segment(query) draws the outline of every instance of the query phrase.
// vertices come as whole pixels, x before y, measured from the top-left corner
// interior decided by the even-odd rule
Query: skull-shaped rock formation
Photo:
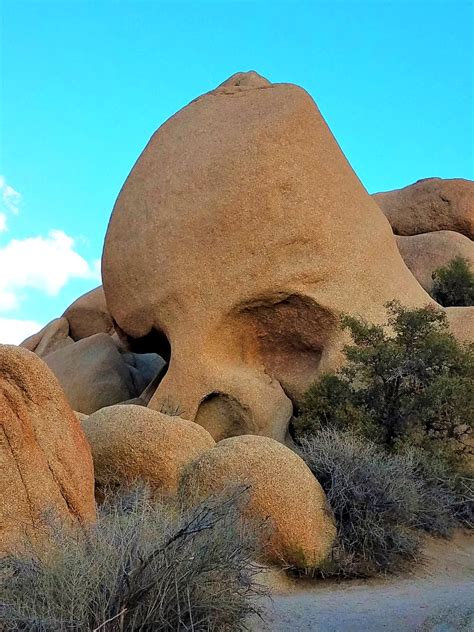
[[[337,326],[341,313],[360,314],[372,322],[385,319],[384,303],[396,297],[409,306],[429,303],[430,299],[402,262],[388,221],[357,178],[308,93],[292,84],[273,84],[253,73],[247,80],[241,72],[211,92],[196,99],[159,128],[139,158],[117,199],[105,239],[102,267],[106,303],[119,332],[131,350],[154,351],[170,359],[169,368],[148,406],[159,409],[164,403],[178,405],[181,415],[206,427],[216,440],[237,434],[261,434],[283,441],[294,402],[319,373],[338,365],[344,338]]]

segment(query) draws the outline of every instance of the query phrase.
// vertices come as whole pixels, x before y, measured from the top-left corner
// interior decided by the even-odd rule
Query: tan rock
[[[69,322],[70,332],[71,337],[75,341],[91,336],[98,333],[107,333],[112,334],[114,330],[112,320],[107,309],[105,298],[101,285],[80,297],[66,309],[63,315]]]
[[[95,519],[94,480],[91,452],[82,430],[55,377],[41,359],[30,351],[14,346],[0,345],[0,421],[2,432],[0,436],[0,555],[13,551],[28,539],[37,545],[47,529],[49,519],[59,519],[67,524],[87,524]]]
[[[474,307],[447,307],[446,312],[449,325],[452,332],[458,339],[464,342],[470,342],[474,343]]]
[[[254,71],[249,71],[247,72],[239,72],[234,74],[218,86],[218,88],[229,88],[232,94],[235,94],[237,88],[241,86],[244,88],[263,88],[273,85],[265,78]]]
[[[69,324],[66,318],[62,317],[53,320],[37,333],[24,340],[20,345],[25,348],[36,353],[38,356],[43,357],[73,343],[74,342],[69,335]]]
[[[167,496],[176,492],[181,469],[192,460],[214,445],[214,441],[207,431],[195,423],[176,417],[172,417],[144,407],[133,405],[115,405],[100,410],[81,422],[92,449],[97,487],[99,491],[109,487],[133,485],[136,481],[144,480],[161,495]]]
[[[122,353],[108,334],[100,333],[78,341],[71,345],[46,356],[45,361],[59,380],[73,409],[84,414],[90,414],[101,408],[131,399],[140,395],[163,362],[157,356],[141,358],[131,353]]]
[[[474,269],[474,244],[470,239],[459,233],[441,230],[441,231],[433,232],[410,236],[397,236],[396,240],[401,255],[411,272],[426,291],[430,292],[433,285],[433,272],[439,268],[445,266],[454,258],[459,256],[465,258]]]
[[[340,313],[361,314],[372,322],[385,320],[384,303],[396,297],[411,307],[431,301],[402,262],[388,221],[354,174],[309,94],[292,84],[271,84],[253,74],[247,78],[240,73],[212,92],[193,101],[158,129],[137,161],[116,202],[106,236],[103,257],[103,281],[107,304],[123,340],[166,357],[171,352],[170,367],[148,406],[159,409],[165,400],[177,404],[185,417],[203,425],[217,438],[239,434],[261,434],[284,440],[294,400],[298,399],[318,374],[338,366],[345,338],[338,328]]]
[[[456,231],[474,240],[474,181],[458,179],[429,178],[420,180],[409,186],[396,190],[374,194],[373,198],[381,208],[389,220],[395,234],[402,235],[412,235],[442,230]]]
[[[249,486],[249,501],[245,510],[246,516],[258,524],[263,521],[269,524],[269,530],[264,531],[269,538],[264,544],[266,557],[270,561],[299,568],[312,568],[318,566],[329,554],[337,531],[322,488],[302,459],[288,448],[270,438],[245,435],[221,441],[190,464],[183,472],[180,484],[180,495],[189,501],[196,501],[210,495],[224,493],[236,485]]]

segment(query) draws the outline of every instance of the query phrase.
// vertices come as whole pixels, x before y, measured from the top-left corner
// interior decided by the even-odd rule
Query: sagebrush
[[[257,568],[254,564],[256,545],[239,519],[238,504],[244,501],[245,492],[237,491],[227,498],[210,500],[189,514],[151,503],[149,494],[144,489],[119,496],[102,507],[97,525],[88,531],[71,533],[61,530],[52,535],[52,543],[47,556],[31,555],[1,560],[0,629],[42,632],[70,630],[81,632],[166,631],[243,630],[249,616],[258,612],[256,599],[263,591],[256,581]]]
[[[357,576],[367,577],[375,574],[407,568],[419,558],[419,538],[414,530],[419,520],[423,491],[419,482],[413,475],[413,463],[402,457],[388,456],[375,446],[350,432],[343,432],[333,429],[319,430],[312,438],[301,440],[300,453],[325,491],[337,523],[337,538],[332,557],[324,568],[326,575]]]

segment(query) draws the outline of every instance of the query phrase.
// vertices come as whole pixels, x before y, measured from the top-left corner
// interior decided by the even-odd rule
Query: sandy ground
[[[307,632],[404,632],[422,630],[426,632],[448,632],[460,630],[474,632],[474,537],[459,533],[452,542],[429,539],[425,548],[426,562],[417,573],[407,577],[393,577],[381,580],[341,582],[297,582],[273,575],[267,578],[272,594],[266,605],[265,622],[256,621],[251,628],[253,632]]]

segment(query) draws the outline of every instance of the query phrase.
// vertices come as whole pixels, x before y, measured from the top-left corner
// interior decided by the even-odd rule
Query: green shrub
[[[433,280],[432,295],[437,302],[444,306],[470,306],[474,305],[474,273],[471,269],[468,260],[462,257],[456,257],[450,261],[447,265],[436,270],[432,276]]]
[[[325,567],[325,574],[349,577],[360,576],[366,577],[379,573],[399,570],[409,566],[418,559],[419,539],[414,530],[420,520],[420,510],[423,500],[423,488],[414,473],[412,460],[401,456],[388,455],[375,445],[352,433],[331,429],[319,430],[309,439],[301,439],[300,453],[322,486],[335,516],[337,527],[337,538],[331,561]]]
[[[0,629],[48,632],[67,630],[82,631],[98,630],[110,632],[127,631],[244,630],[247,617],[256,611],[255,597],[261,592],[255,581],[256,568],[253,563],[255,548],[238,519],[238,504],[243,499],[240,493],[220,501],[208,501],[190,514],[173,515],[171,509],[151,504],[147,495],[142,492],[121,497],[103,506],[96,527],[86,532],[70,534],[60,530],[56,533],[50,553],[43,560],[35,556],[1,560]]]
[[[474,425],[474,345],[463,345],[449,332],[444,312],[431,306],[408,310],[395,301],[387,304],[389,316],[386,326],[369,324],[361,319],[346,316],[342,320],[342,327],[349,330],[354,344],[345,348],[346,364],[338,373],[324,376],[309,389],[299,415],[292,424],[295,439],[310,436],[322,428],[351,429],[395,452],[414,446],[425,450],[447,463],[454,469],[462,468],[469,450],[467,439]]]

